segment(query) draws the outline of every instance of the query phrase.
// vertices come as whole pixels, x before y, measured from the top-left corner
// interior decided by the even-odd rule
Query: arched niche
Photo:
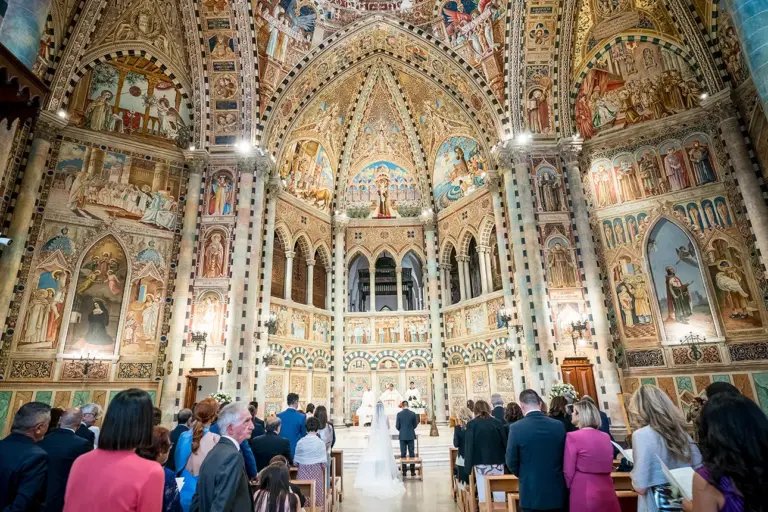
[[[352,257],[348,265],[348,276],[347,280],[348,286],[348,310],[352,312],[370,311],[370,293],[365,291],[370,289],[370,283],[367,282],[371,266],[368,257],[362,253],[358,253]]]

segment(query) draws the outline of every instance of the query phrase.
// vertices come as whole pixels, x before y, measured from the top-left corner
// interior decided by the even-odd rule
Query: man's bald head
[[[59,426],[61,428],[67,428],[77,430],[80,425],[82,421],[83,415],[82,411],[78,408],[69,408],[65,410],[60,419]]]

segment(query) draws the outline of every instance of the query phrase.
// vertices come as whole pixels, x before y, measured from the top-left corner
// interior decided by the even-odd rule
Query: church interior
[[[446,426],[468,400],[487,400],[498,392],[507,403],[528,387],[546,396],[554,384],[567,383],[598,401],[620,439],[628,424],[625,400],[640,384],[655,384],[688,414],[710,382],[730,382],[768,413],[768,212],[765,179],[768,168],[768,32],[758,24],[768,7],[742,0],[45,0],[0,0],[0,296],[0,434],[7,435],[14,412],[32,400],[63,408],[95,403],[106,409],[120,389],[146,389],[171,425],[177,412],[218,391],[242,402],[257,400],[265,417],[283,409],[288,392],[299,393],[301,405],[326,405],[335,425],[357,426],[364,393],[418,388],[425,420]]]

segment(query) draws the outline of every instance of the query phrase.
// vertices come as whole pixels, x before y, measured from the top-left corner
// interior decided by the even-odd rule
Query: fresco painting
[[[330,211],[330,207],[334,185],[333,172],[328,154],[323,146],[319,142],[308,140],[301,140],[290,144],[283,156],[280,174],[286,185],[286,191],[294,196],[326,213]]]
[[[485,184],[485,174],[486,162],[476,141],[470,138],[460,136],[450,138],[444,141],[438,150],[434,167],[434,189],[435,201],[438,209],[442,209],[454,202],[469,195]]]
[[[7,0],[5,7],[5,12],[0,14],[0,42],[20,61],[31,70],[35,64],[40,48],[41,38],[51,6],[51,0]]]
[[[362,216],[383,219],[401,217],[412,217],[420,214],[421,192],[418,182],[414,175],[397,164],[387,161],[379,161],[368,164],[350,178],[346,194],[349,216],[358,217]]]

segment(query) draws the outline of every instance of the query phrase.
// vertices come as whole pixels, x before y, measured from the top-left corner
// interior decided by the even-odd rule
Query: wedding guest
[[[316,483],[315,499],[314,506],[322,506],[324,502],[325,490],[323,470],[327,468],[327,462],[326,445],[318,435],[318,431],[320,427],[320,421],[316,418],[309,418],[306,422],[306,428],[307,434],[298,441],[295,449],[294,462],[298,467],[297,479],[302,480],[314,480]]]
[[[59,428],[59,422],[61,417],[64,412],[64,410],[60,408],[55,407],[50,410],[51,418],[48,430],[46,433],[46,435],[55,429]]]
[[[254,455],[250,447],[251,446],[246,438],[241,444],[239,451],[244,463],[249,480],[255,478],[257,475],[257,467]],[[215,434],[223,435],[219,428],[217,420],[216,420],[211,424],[210,431]],[[219,404],[219,412],[230,403],[228,402],[223,402]],[[252,429],[248,432],[252,433]],[[247,405],[246,408],[246,413],[247,412]]]
[[[601,419],[599,430],[609,435],[613,442],[613,437],[610,431],[611,421],[608,415],[603,411],[598,409],[599,414]],[[581,400],[583,401],[587,401],[597,408],[596,402],[588,395],[584,395]]]
[[[259,486],[253,497],[254,503],[253,512],[299,512],[301,506],[299,497],[290,490],[289,483],[290,476],[287,466],[279,464],[271,464],[260,473]]]
[[[496,393],[491,396],[492,414],[493,417],[504,423],[504,414],[505,410],[502,395]]]
[[[566,398],[562,396],[553,397],[550,402],[548,416],[553,419],[560,421],[563,425],[566,431],[566,433],[575,431],[577,429],[573,422],[570,414],[568,414],[567,409],[568,404]]]
[[[467,401],[466,407],[471,411],[474,416],[475,412],[475,403],[472,399],[468,400]]]
[[[154,426],[152,433],[152,441],[150,445],[140,447],[135,451],[140,457],[157,462],[162,466],[167,461],[171,447],[170,432],[166,428],[159,426]],[[181,512],[180,495],[174,472],[167,468],[164,468],[164,486],[162,508],[162,512]]]
[[[721,394],[741,395],[738,388],[727,382],[714,382],[709,385],[705,388],[705,393],[707,400],[711,400],[715,396]]]
[[[250,511],[254,505],[249,486],[249,480],[240,451],[243,442],[249,439],[253,426],[252,420],[245,404],[241,402],[233,402],[220,409],[217,422],[221,433],[221,438],[201,464],[196,490],[190,508],[197,512],[221,512]]]
[[[143,459],[134,452],[138,448],[152,443],[153,400],[147,392],[135,388],[122,391],[113,398],[105,416],[97,449],[81,456],[74,462],[66,488],[64,512],[79,512],[89,510],[101,510],[113,512],[158,511],[162,508],[164,479],[163,468],[155,462]]]
[[[44,438],[38,444],[48,455],[47,488],[44,511],[49,512],[60,512],[64,506],[64,498],[67,484],[73,463],[80,456],[94,449],[90,442],[74,434],[82,420],[82,412],[76,408],[69,408],[61,415],[59,423],[60,427],[49,431]]]
[[[521,392],[518,400],[525,417],[510,426],[506,457],[507,468],[519,478],[520,498],[520,505],[523,510],[559,510],[566,504],[563,468],[563,460],[566,432],[562,422],[548,417],[541,411],[541,399],[534,390],[528,389]]]
[[[620,507],[611,476],[613,468],[613,447],[607,434],[599,430],[601,419],[597,408],[589,401],[583,399],[573,405],[573,422],[578,425],[578,430],[567,433],[566,437],[563,467],[566,485],[570,490],[570,510],[582,512],[620,512]]]
[[[474,471],[479,503],[485,503],[488,498],[485,494],[485,475],[499,475],[504,474],[504,454],[506,450],[507,431],[504,427],[502,422],[492,416],[489,404],[485,401],[480,400],[475,403],[475,417],[467,423],[465,442],[465,465],[468,471]]]
[[[687,466],[699,467],[701,463],[701,454],[686,431],[686,424],[681,412],[661,389],[651,385],[643,385],[635,391],[630,402],[629,413],[643,427],[632,433],[632,441],[634,465],[631,474],[633,486],[640,496],[638,500],[638,512],[657,512],[657,503],[665,506],[670,500],[670,486],[661,468],[660,459],[670,470]]]
[[[257,401],[252,401],[248,404],[253,407],[252,418],[254,424],[254,428],[251,439],[253,439],[259,436],[264,435],[265,431],[265,421],[257,417],[258,413],[259,405]]]
[[[472,412],[466,407],[462,407],[457,414],[457,421],[454,430],[453,445],[458,449],[458,453],[456,461],[456,475],[460,485],[464,486],[469,484],[469,469],[466,465],[465,459],[466,455],[465,443],[466,437],[466,429],[467,425],[473,418]]]
[[[277,415],[282,421],[281,433],[282,437],[288,439],[291,447],[292,454],[295,454],[296,446],[299,440],[307,434],[306,425],[306,416],[297,411],[299,398],[299,395],[295,393],[289,393],[287,397],[287,409]]]
[[[158,407],[154,407],[153,410],[153,428],[154,426],[158,426],[161,424],[162,420],[162,411]]]
[[[705,405],[699,418],[699,446],[704,464],[696,470],[693,483],[693,502],[684,502],[685,511],[728,512],[768,512],[768,502],[765,497],[768,486],[768,420],[760,408],[751,400],[738,393],[722,392],[714,395]]]
[[[309,418],[314,416],[315,412],[315,405],[311,403],[308,403],[306,409],[305,414],[306,418]]]
[[[510,402],[507,406],[505,410],[504,417],[504,423],[507,428],[524,417],[521,407],[515,402]]]
[[[44,504],[46,495],[46,473],[48,469],[48,460],[46,452],[35,443],[43,439],[50,423],[50,406],[40,402],[28,402],[21,407],[14,416],[10,434],[0,441],[0,511],[30,511],[35,512],[41,510]]]
[[[292,492],[297,495],[300,501],[301,508],[306,506],[306,499],[298,486],[289,481],[289,487]],[[269,465],[281,465],[287,468],[290,473],[290,468],[286,457],[281,455],[275,455],[271,460]]]
[[[336,441],[335,430],[328,417],[327,407],[320,405],[314,411],[314,417],[319,420],[320,426],[318,432],[318,436],[323,440],[326,445],[327,452],[330,454],[332,448]]]
[[[266,425],[266,433],[250,441],[251,448],[255,456],[258,470],[260,471],[267,467],[275,456],[279,455],[283,455],[289,463],[293,463],[289,441],[279,436],[281,429],[281,420],[277,417],[268,417]]]
[[[170,433],[169,439],[171,443],[171,447],[165,467],[174,472],[176,471],[175,462],[175,453],[179,438],[182,434],[190,429],[194,421],[192,410],[186,408],[180,410],[177,415],[177,426]]]
[[[91,442],[96,449],[98,436],[97,435],[98,429],[95,425],[101,413],[101,408],[96,404],[90,403],[81,406],[80,409],[83,414],[83,419],[76,432],[77,435]]]
[[[201,466],[203,462],[215,445],[219,442],[220,436],[210,431],[210,426],[216,417],[218,405],[215,399],[207,398],[197,403],[194,412],[194,422],[191,430],[182,433],[177,444],[175,459],[176,475],[185,479],[180,492],[180,502],[184,512],[188,512],[196,488]]]

